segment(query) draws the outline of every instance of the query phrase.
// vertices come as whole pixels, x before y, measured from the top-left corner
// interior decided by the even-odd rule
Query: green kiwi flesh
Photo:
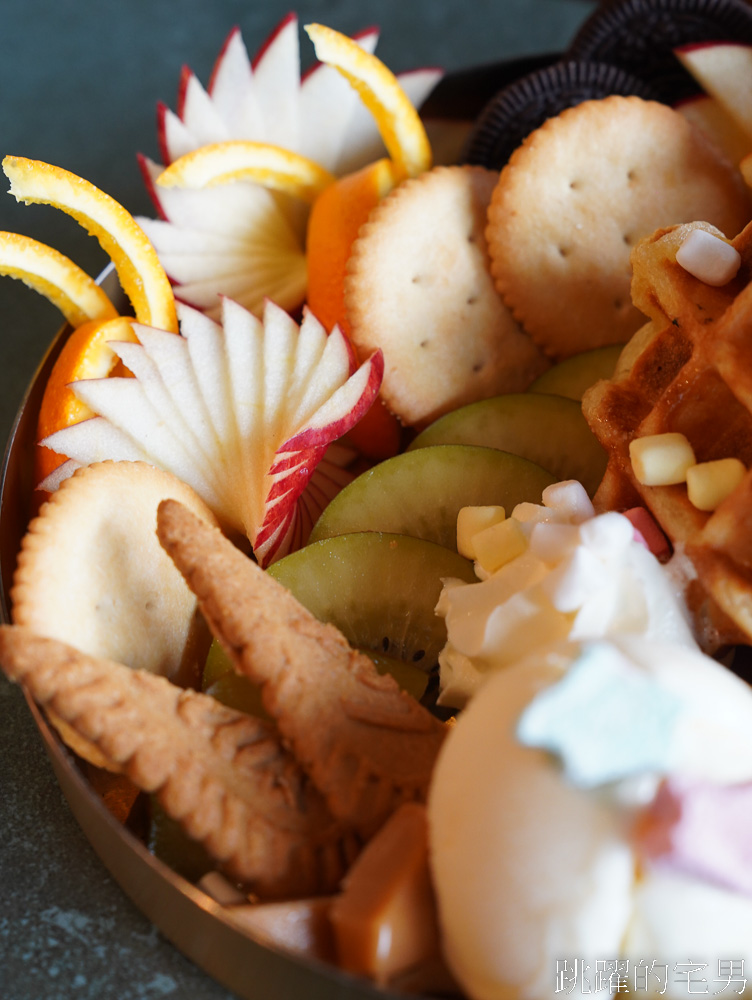
[[[438,444],[434,446],[410,450],[378,464],[347,485],[325,508],[311,534],[311,542],[351,532],[378,531],[407,535],[434,542],[456,551],[456,525],[458,512],[463,506],[482,505],[501,505],[509,512],[518,503],[525,501],[540,503],[542,491],[556,480],[552,474],[529,460],[489,447],[466,444]]]
[[[273,564],[267,571],[291,591],[300,602],[320,620],[335,624],[354,647],[372,651],[427,671],[436,665],[439,653],[446,641],[445,621],[434,613],[444,578],[457,578],[469,583],[477,582],[471,562],[448,549],[426,540],[395,534],[375,531],[340,535],[310,544]]]
[[[561,396],[545,394],[523,393],[497,396],[462,407],[440,418],[419,434],[409,446],[409,451],[437,445],[482,445],[508,452],[526,459],[550,471],[557,480],[577,479],[592,497],[605,472],[607,455],[587,424],[578,402]]]

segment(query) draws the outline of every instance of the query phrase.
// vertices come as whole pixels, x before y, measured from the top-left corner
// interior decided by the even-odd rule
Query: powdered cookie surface
[[[59,639],[84,652],[181,680],[181,671],[191,667],[195,644],[205,631],[196,614],[196,600],[159,543],[156,534],[157,506],[166,497],[179,499],[205,520],[215,523],[213,516],[192,490],[171,475],[141,462],[106,462],[82,468],[61,486],[31,523],[22,544],[11,595],[14,622],[47,637]]]
[[[749,204],[739,174],[678,113],[664,105],[634,97],[611,96],[602,100],[585,102],[551,119],[527,138],[501,173],[489,210],[487,236],[496,286],[508,306],[536,342],[553,358],[564,358],[584,349],[626,341],[645,321],[630,299],[630,251],[638,240],[660,227],[702,219],[733,238],[749,219]]]
[[[381,347],[386,362],[381,397],[406,425],[423,425],[460,405],[501,393],[522,390],[547,366],[538,349],[519,328],[493,288],[484,234],[487,205],[499,175],[479,167],[440,167],[404,183],[375,208],[352,248],[345,285],[345,302],[353,340],[363,357]]]

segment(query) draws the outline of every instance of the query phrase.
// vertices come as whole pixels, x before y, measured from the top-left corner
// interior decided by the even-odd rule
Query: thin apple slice
[[[313,315],[306,313],[300,327],[277,306],[267,303],[263,323],[238,304],[225,299],[222,326],[186,307],[181,308],[182,337],[138,326],[141,344],[114,342],[110,346],[136,377],[86,380],[72,384],[73,392],[97,415],[45,438],[43,444],[81,466],[105,459],[146,461],[168,470],[192,486],[229,530],[246,533],[262,566],[306,538],[304,530],[347,476],[336,464],[336,454],[323,471],[310,498],[300,499],[332,441],[346,433],[362,416],[378,394],[384,364],[379,353],[356,369],[348,343],[336,328],[329,337]],[[51,490],[71,466],[40,485]]]
[[[387,155],[387,149],[374,117],[363,102],[358,100],[353,110],[347,130],[348,141],[335,165],[334,171],[339,177],[351,173]],[[419,109],[425,100],[443,76],[443,70],[428,67],[405,72],[397,75],[397,81],[413,107]],[[436,162],[435,152],[428,122],[423,122],[432,150],[432,161]],[[457,157],[450,161],[456,163]]]
[[[435,445],[482,445],[523,457],[550,471],[559,480],[578,479],[592,496],[600,483],[606,466],[606,454],[590,429],[577,402],[561,396],[523,393],[498,396],[462,407],[438,419],[415,438],[409,449],[418,449]]]
[[[708,137],[728,158],[733,164],[738,165],[750,151],[752,144],[750,137],[717,99],[707,94],[700,94],[687,99],[676,105],[676,109],[692,124],[705,133]]]
[[[325,510],[311,534],[311,542],[341,534],[363,531],[379,531],[399,533],[432,541],[456,551],[457,514],[463,506],[499,505],[509,510],[522,501],[540,502],[542,491],[556,480],[549,472],[528,460],[488,447],[448,444],[415,449],[387,460],[362,474],[338,494]]]
[[[431,168],[432,160],[430,144],[419,116],[396,78],[378,58],[365,52],[352,40],[332,29],[320,24],[309,24],[304,27],[314,45],[317,56],[321,61],[336,68],[354,87],[373,116],[388,152],[395,165],[395,171],[400,178],[415,176]]]
[[[714,97],[745,133],[752,146],[752,46],[729,41],[689,44],[675,50],[676,56],[707,93]]]
[[[238,183],[227,186],[196,191],[161,187],[155,197],[167,222],[139,217],[138,222],[151,240],[182,301],[205,311],[215,319],[221,314],[220,290],[257,315],[261,315],[265,298],[270,298],[284,309],[292,311],[302,305],[306,288],[306,264],[303,227],[297,229],[273,193],[258,185]],[[142,157],[140,163],[148,184],[157,192],[156,178],[161,172],[159,166]]]
[[[355,91],[337,70],[323,63],[317,63],[302,77],[299,97],[300,107],[301,147],[312,158],[340,177],[344,172],[341,159],[348,154],[355,154],[359,163],[368,162],[370,143],[361,137],[357,125],[361,112],[369,124],[378,144],[381,140],[372,117],[366,110]],[[378,40],[378,30],[370,29],[353,36],[353,40],[368,53],[373,54]]]
[[[158,139],[164,165],[168,165],[179,157],[206,144],[234,139],[242,139],[275,144],[307,157],[340,177],[383,155],[383,144],[372,116],[353,89],[336,69],[319,62],[308,73],[301,75],[297,18],[288,15],[270,36],[252,64],[239,29],[231,31],[216,62],[206,91],[192,72],[185,70],[181,79],[177,114],[161,104],[158,108]],[[438,69],[422,69],[398,75],[397,80],[414,107],[419,107],[443,74]],[[355,34],[351,40],[368,54],[373,54],[379,35],[375,29]]]
[[[624,345],[609,345],[583,352],[554,365],[535,380],[528,388],[528,392],[558,395],[580,402],[585,391],[599,380],[612,377]]]
[[[296,18],[288,15],[264,47],[252,67],[239,30],[231,33],[217,62],[208,91],[189,70],[182,76],[177,115],[161,105],[158,112],[158,140],[166,166],[206,145],[240,140],[276,146],[316,164],[319,170],[335,176],[352,171],[383,155],[383,143],[373,116],[337,69],[320,63],[301,79]],[[291,311],[301,307],[306,289],[305,233],[308,207],[297,199],[241,181],[220,189],[183,190],[159,187],[155,180],[162,170],[145,157],[138,157],[146,185],[161,218],[157,221],[138,219],[155,246],[180,299],[219,318],[219,295],[229,295],[260,316],[265,297]],[[412,106],[423,101],[442,74],[435,70],[416,71],[397,80],[376,60],[384,75],[401,95],[399,122],[414,121],[416,136],[426,135]],[[344,43],[370,60],[378,36],[372,30]],[[431,151],[425,142],[421,164]]]

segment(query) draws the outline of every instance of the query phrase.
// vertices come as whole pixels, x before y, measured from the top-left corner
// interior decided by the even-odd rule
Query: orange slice
[[[327,188],[315,201],[309,218],[306,251],[308,270],[307,303],[314,315],[329,330],[337,323],[349,338],[349,327],[344,306],[344,283],[347,262],[352,244],[371,210],[397,184],[392,161],[385,158],[341,178]],[[396,454],[400,445],[400,424],[378,399],[348,436],[361,453],[372,459],[380,460]]]
[[[335,180],[334,175],[310,159],[281,147],[259,142],[235,140],[206,145],[186,154],[175,161],[158,176],[157,184],[163,187],[177,187],[200,188],[224,184],[240,180],[252,181],[310,202]]]
[[[80,326],[70,335],[54,365],[46,385],[40,409],[37,428],[37,441],[55,432],[94,415],[87,405],[77,399],[68,384],[83,379],[105,378],[112,372],[119,360],[117,356],[108,345],[108,341],[119,340],[138,341],[130,321],[123,317],[89,322]],[[39,445],[36,450],[35,465],[36,482],[40,482],[64,461],[64,457]]]
[[[114,264],[123,290],[130,299],[139,322],[173,332],[178,330],[172,289],[152,244],[130,214],[119,203],[87,181],[63,169],[43,162],[7,155],[1,165],[11,183],[10,192],[18,201],[51,205],[69,214],[97,239]]]
[[[432,166],[431,148],[421,119],[393,73],[375,56],[365,51],[351,38],[323,25],[314,23],[304,26],[313,43],[318,59],[338,70],[355,89],[374,118],[390,157],[393,161],[397,179],[418,175]]]
[[[308,224],[306,247],[308,271],[308,304],[313,313],[328,330],[338,323],[345,334],[349,334],[344,307],[343,284],[350,250],[361,226],[367,219],[372,209],[395,185],[396,181],[392,162],[388,159],[382,159],[342,178],[327,188],[314,202]]]
[[[91,320],[102,320],[116,318],[117,312],[106,293],[94,280],[68,258],[52,248],[31,238],[8,232],[0,232],[0,274],[16,278],[47,297],[63,314],[68,322],[75,328]]]

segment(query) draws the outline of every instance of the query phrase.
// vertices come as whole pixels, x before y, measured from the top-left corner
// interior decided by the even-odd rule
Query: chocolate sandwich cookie
[[[681,65],[673,53],[676,48],[693,42],[726,41],[752,44],[752,8],[743,0],[612,0],[597,9],[584,23],[575,37],[567,53],[568,58],[611,64],[644,79],[657,90],[662,101],[672,104],[701,92],[701,88]]]
[[[514,151],[529,134],[541,126],[544,122],[567,108],[591,99],[598,99],[614,94],[625,96],[633,95],[648,99],[657,99],[657,93],[642,79],[629,74],[615,66],[581,61],[562,61],[522,77],[499,92],[486,106],[467,139],[462,156],[462,162],[484,166],[491,169],[501,169]]]

